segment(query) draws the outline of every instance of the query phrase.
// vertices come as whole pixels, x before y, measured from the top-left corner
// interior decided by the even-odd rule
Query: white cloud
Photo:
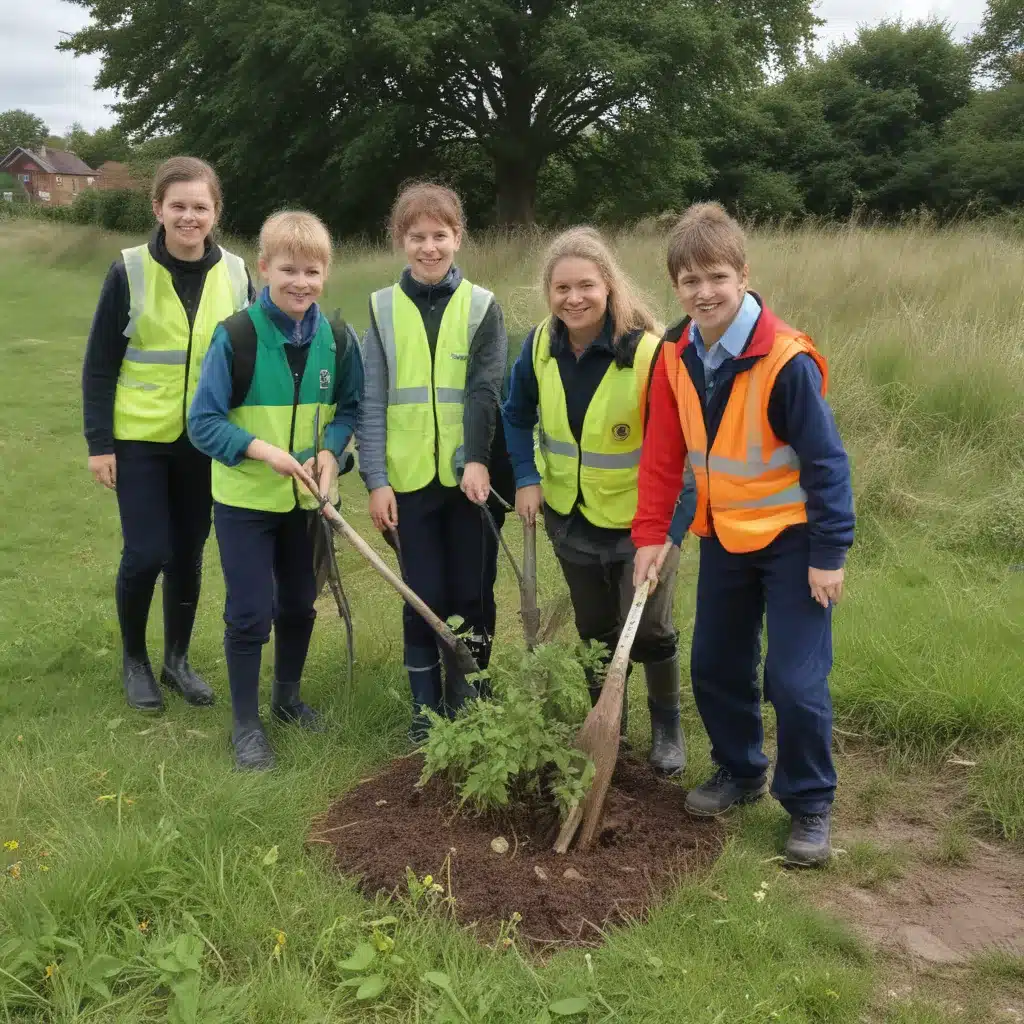
[[[112,124],[116,118],[106,107],[116,99],[112,91],[94,91],[93,83],[101,65],[98,57],[76,57],[56,50],[61,31],[74,32],[89,22],[88,14],[82,7],[60,0],[0,0],[0,110],[21,107],[43,118],[54,133],[61,134],[75,121],[80,121],[89,131]],[[816,13],[827,21],[819,32],[819,49],[854,35],[858,26],[898,15],[909,21],[934,15],[949,20],[960,38],[975,32],[985,10],[985,0],[819,0]]]
[[[100,59],[93,56],[77,57],[55,49],[61,38],[60,31],[73,32],[89,23],[88,12],[81,7],[57,0],[0,0],[0,111],[15,108],[25,109],[43,118],[53,133],[62,135],[75,120],[91,131],[114,123],[116,117],[104,107],[116,99],[112,91],[96,91],[92,86],[100,68]]]

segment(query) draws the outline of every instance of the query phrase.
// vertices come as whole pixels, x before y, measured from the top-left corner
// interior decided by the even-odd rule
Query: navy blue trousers
[[[146,658],[146,626],[156,582],[162,571],[166,646],[187,646],[200,590],[203,550],[210,531],[211,520],[210,459],[195,449],[184,435],[174,442],[115,441],[117,469],[116,491],[124,543],[116,582],[115,595],[125,652],[137,658]]]
[[[397,494],[398,526],[405,581],[443,621],[458,614],[475,633],[488,636],[487,642],[474,652],[480,668],[486,668],[496,621],[494,592],[498,543],[479,510],[457,487],[443,487],[436,481],[417,491]],[[409,674],[414,703],[438,709],[441,701],[441,652],[434,632],[418,613],[406,605],[403,610],[404,663]],[[504,514],[496,513],[500,530]]]
[[[764,550],[747,554],[731,554],[714,538],[701,540],[691,671],[695,702],[711,741],[713,760],[739,778],[759,778],[767,772],[768,760],[764,752],[759,679],[762,620],[767,619],[767,651],[764,673],[764,696],[775,708],[777,723],[777,759],[771,791],[790,814],[818,813],[831,806],[837,778],[831,755],[832,709],[827,679],[832,665],[831,609],[824,609],[812,599],[808,583],[809,549],[806,527],[795,527],[785,531]]]
[[[316,613],[314,605],[316,598],[309,513],[297,508],[287,513],[266,512],[214,503],[214,521],[226,588],[225,623],[225,650],[233,709],[237,722],[252,723],[258,718],[258,693],[262,646],[268,642],[272,624],[275,634],[275,678],[282,683],[298,683],[304,667]]]

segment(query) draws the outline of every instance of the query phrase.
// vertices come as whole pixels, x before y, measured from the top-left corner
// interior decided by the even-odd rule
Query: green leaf
[[[585,997],[576,996],[567,998],[551,1003],[548,1008],[550,1012],[558,1016],[572,1016],[586,1011],[589,1006],[589,1000]]]
[[[387,980],[383,975],[377,974],[365,978],[356,993],[356,1000],[369,1000],[377,997],[384,989],[387,985]]]
[[[273,845],[267,852],[262,859],[263,866],[271,866],[277,863],[279,855],[279,850],[277,845]]]
[[[392,954],[389,958],[389,962],[398,966],[404,965],[407,962],[404,958],[398,955]]]
[[[105,981],[87,978],[86,977],[85,982],[88,987],[102,998],[107,1001],[111,1000],[112,995],[108,986]]]
[[[424,981],[448,993],[452,991],[450,979],[447,974],[440,972],[427,972],[422,976]]]
[[[200,981],[198,973],[190,971],[184,978],[171,984],[173,999],[169,1009],[169,1020],[174,1024],[198,1024],[198,1016]]]
[[[90,962],[86,969],[87,977],[95,979],[113,977],[123,969],[123,963],[115,957],[104,954],[97,954]]]
[[[360,972],[365,970],[371,965],[375,958],[376,952],[372,946],[368,943],[362,941],[356,948],[352,955],[347,959],[338,963],[338,967],[343,970]]]

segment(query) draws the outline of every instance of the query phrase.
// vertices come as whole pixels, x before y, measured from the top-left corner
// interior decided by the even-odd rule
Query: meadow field
[[[344,684],[344,632],[330,603],[322,603],[303,692],[329,719],[328,733],[310,737],[274,730],[279,769],[256,777],[233,773],[221,632],[223,587],[212,536],[192,660],[222,697],[215,709],[192,709],[173,697],[159,718],[143,718],[124,705],[112,588],[119,549],[116,503],[86,473],[79,386],[84,341],[104,273],[126,238],[87,228],[5,219],[0,233],[0,1022],[204,1022],[479,1021],[524,1024],[564,1019],[581,1021],[926,1024],[1024,1020],[1024,298],[1022,240],[986,227],[871,229],[845,225],[753,234],[751,283],[785,319],[809,332],[829,359],[832,402],[853,462],[858,528],[835,628],[834,697],[840,782],[834,842],[843,852],[822,873],[784,873],[775,858],[787,821],[768,799],[730,819],[727,849],[707,875],[682,881],[646,922],[610,930],[602,945],[535,956],[517,943],[488,948],[438,907],[427,911],[410,898],[368,901],[305,842],[311,820],[360,779],[407,750],[408,690],[401,667],[400,602],[350,549],[338,551],[355,619],[357,659],[354,690]],[[515,350],[542,309],[535,285],[542,235],[472,240],[459,260],[469,276],[497,292]],[[364,328],[369,291],[391,281],[402,263],[390,252],[340,247],[324,304]],[[658,234],[637,230],[616,239],[625,261],[667,319],[675,316]],[[383,993],[357,1000],[349,957],[368,937],[390,951]],[[522,645],[515,579],[501,565],[497,660],[515,658]],[[710,768],[705,738],[686,687],[682,704],[691,754],[683,785],[698,783]],[[686,659],[697,561],[692,538],[685,544],[676,612]],[[353,473],[343,487],[344,509],[357,529],[371,536],[362,486]],[[562,589],[547,542],[540,551],[542,603]],[[642,687],[633,686],[631,734],[639,750],[648,742]],[[912,928],[938,933],[950,955],[926,955]],[[155,603],[150,638],[153,659],[161,654],[160,613]],[[519,527],[510,519],[505,534],[518,549]]]

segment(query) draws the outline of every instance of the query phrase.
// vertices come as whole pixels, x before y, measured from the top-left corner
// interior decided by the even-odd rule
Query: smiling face
[[[322,292],[327,269],[322,261],[284,251],[259,260],[259,271],[269,286],[270,298],[280,310],[296,321],[301,320],[305,313]]]
[[[412,223],[403,236],[403,246],[413,277],[423,284],[437,284],[444,279],[452,265],[461,243],[462,232],[430,216],[425,215],[419,217]]]
[[[591,261],[577,257],[568,257],[559,260],[552,269],[548,298],[551,312],[564,323],[571,336],[599,332],[607,311],[610,292],[598,266]]]
[[[216,205],[208,183],[203,180],[173,182],[168,186],[161,201],[153,200],[153,212],[157,219],[165,227],[167,248],[173,257],[185,260],[195,260],[202,257],[206,239],[216,222],[217,216]]]
[[[709,344],[716,344],[738,313],[747,289],[749,269],[745,264],[740,272],[730,264],[720,263],[706,268],[696,266],[691,269],[682,268],[674,288],[685,313],[695,322],[702,337]]]

